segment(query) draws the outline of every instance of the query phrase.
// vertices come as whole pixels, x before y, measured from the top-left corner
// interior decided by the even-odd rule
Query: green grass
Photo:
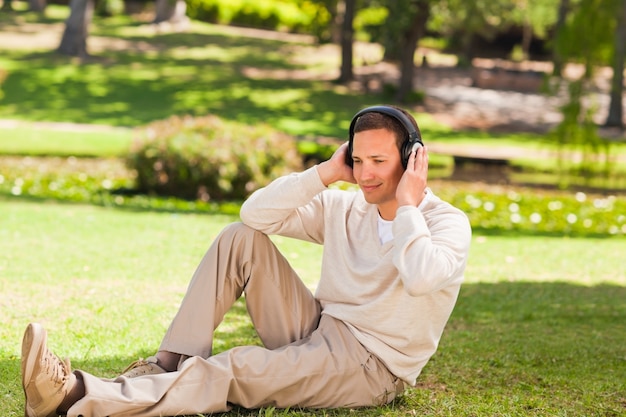
[[[133,180],[114,157],[128,150],[134,127],[175,114],[217,113],[222,118],[253,124],[262,121],[293,134],[343,137],[356,108],[387,101],[385,96],[357,94],[326,80],[289,77],[302,69],[320,75],[337,66],[335,58],[318,54],[306,43],[238,35],[232,28],[199,24],[188,34],[156,34],[125,17],[103,20],[97,18],[91,34],[116,44],[84,63],[58,56],[47,48],[0,49],[0,119],[21,120],[18,127],[0,128],[0,154],[57,156],[62,158],[5,158],[0,165],[0,404],[3,416],[22,416],[23,396],[19,382],[19,343],[27,322],[40,320],[49,331],[52,350],[71,359],[74,366],[102,376],[114,376],[135,358],[152,354],[177,308],[190,277],[206,248],[224,225],[236,219],[236,206],[217,207],[188,202],[108,194],[112,187],[128,186]],[[494,187],[486,190],[479,184],[448,185],[431,180],[439,194],[467,211],[476,227],[465,284],[437,354],[421,374],[418,387],[390,406],[357,411],[365,416],[626,416],[626,268],[623,261],[624,238],[607,236],[624,232],[623,198],[543,192],[533,189]],[[542,136],[453,131],[434,122],[428,115],[417,115],[426,139],[463,146],[504,146],[527,150],[550,149]],[[314,288],[319,270],[321,247],[282,238],[274,239],[308,285]],[[242,303],[238,303],[217,333],[215,351],[258,341]],[[67,16],[67,8],[51,5],[44,19],[28,12],[0,13],[0,30],[18,32],[23,22],[60,25]],[[234,410],[230,416],[355,415],[350,410]],[[48,125],[48,121],[108,125],[113,128]],[[542,171],[551,169],[542,159],[520,163]],[[284,71],[275,78],[254,76],[255,71]],[[569,238],[560,236],[566,232],[599,238]],[[100,156],[87,161],[66,156]],[[90,202],[93,206],[61,201]]]
[[[615,416],[626,414],[626,268],[623,262],[623,239],[580,239],[525,236],[509,237],[476,234],[473,241],[466,282],[437,354],[421,375],[418,387],[390,406],[359,411],[359,415],[488,416]],[[155,350],[180,301],[190,277],[206,248],[222,227],[234,220],[234,216],[123,210],[73,204],[41,203],[5,198],[0,203],[0,311],[0,408],[5,416],[21,416],[23,399],[19,381],[19,346],[23,329],[29,321],[41,321],[49,331],[50,345],[57,354],[70,357],[74,366],[102,376],[113,376],[136,357],[149,355]],[[314,288],[319,270],[321,247],[283,238],[275,240],[307,284]],[[216,351],[244,343],[259,343],[240,302],[217,333]],[[314,411],[236,410],[229,415],[353,415],[349,410]]]
[[[354,110],[378,101],[381,97],[350,94],[344,88],[322,80],[300,79],[289,75],[291,71],[329,71],[324,56],[309,62],[299,62],[316,56],[310,44],[245,36],[223,27],[194,23],[193,33],[155,34],[145,25],[121,17],[114,19],[95,19],[91,34],[112,42],[121,42],[125,47],[112,47],[81,64],[53,52],[37,49],[7,49],[2,51],[0,65],[6,72],[0,103],[0,118],[36,121],[63,121],[121,126],[136,126],[177,114],[217,114],[224,118],[252,124],[263,121],[290,133],[343,136]],[[2,27],[14,30],[17,14],[0,15]],[[271,77],[256,77],[254,71],[284,71],[286,75]],[[62,23],[63,18],[57,14],[49,14],[45,24]]]
[[[94,126],[74,126],[64,125],[44,126],[20,124],[4,128],[0,127],[0,154],[7,155],[57,156],[94,157],[109,157],[120,156],[128,152],[132,138],[132,130],[123,128],[110,128]]]

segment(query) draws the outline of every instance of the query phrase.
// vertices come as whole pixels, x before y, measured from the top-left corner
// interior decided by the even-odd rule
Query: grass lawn
[[[466,282],[437,354],[419,377],[419,385],[394,404],[380,408],[360,410],[358,415],[483,416],[618,416],[626,414],[626,267],[623,262],[623,238],[590,239],[484,236],[474,236]],[[190,277],[206,248],[225,224],[237,219],[233,216],[171,213],[103,208],[77,204],[41,203],[6,197],[0,201],[0,379],[0,408],[4,417],[22,415],[23,397],[19,383],[19,355],[22,332],[29,321],[40,321],[48,328],[50,345],[57,354],[70,357],[74,366],[102,376],[113,376],[134,359],[154,352],[180,301]],[[315,287],[319,265],[320,247],[283,238],[275,240],[308,285]],[[215,348],[216,352],[243,343],[259,343],[240,302],[219,330]],[[307,410],[236,410],[228,415],[256,416],[261,415],[354,415],[348,410],[313,411]]]
[[[54,155],[60,158],[5,158],[0,161],[0,366],[0,409],[3,417],[23,414],[23,397],[19,377],[20,341],[27,322],[40,321],[48,328],[50,347],[62,357],[70,357],[74,366],[104,377],[116,376],[130,361],[153,354],[178,306],[197,263],[217,233],[237,216],[222,214],[184,214],[171,204],[158,213],[139,203],[113,208],[47,201],[79,188],[77,199],[118,180],[118,162],[106,164],[102,160],[125,153],[132,139],[132,128],[176,114],[217,114],[222,118],[251,124],[266,122],[291,134],[343,137],[357,108],[388,101],[381,94],[358,94],[332,82],[328,74],[338,67],[337,55],[325,54],[307,41],[243,35],[231,28],[195,23],[191,33],[156,33],[126,17],[94,20],[90,39],[95,57],[83,63],[53,54],[68,7],[49,5],[44,19],[28,12],[0,13],[0,32],[16,37],[0,46],[0,120],[0,153],[7,155]],[[478,184],[465,183],[462,190],[448,189],[443,195],[470,211],[482,228],[476,228],[465,284],[439,349],[418,380],[418,386],[390,406],[361,410],[234,410],[229,416],[363,415],[372,416],[626,416],[626,273],[623,238],[564,238],[552,232],[539,236],[536,228],[544,222],[588,223],[604,234],[613,227],[618,235],[625,229],[622,196],[554,202],[538,191],[484,193]],[[457,146],[503,146],[528,150],[554,150],[542,137],[526,134],[521,135],[460,132],[444,127],[425,114],[416,115],[428,142],[438,141]],[[321,247],[278,237],[274,239],[311,289],[316,285]],[[215,351],[258,341],[240,301],[217,332]],[[541,220],[502,235],[497,222],[511,226],[513,216]],[[545,160],[519,158],[521,164],[543,175]],[[616,146],[615,154],[624,157],[626,146]],[[611,185],[623,188],[623,164],[618,182]],[[100,156],[85,160],[65,156]],[[49,121],[73,123],[60,126]]]
[[[132,139],[133,131],[127,128],[114,128],[105,126],[63,124],[31,124],[27,122],[0,123],[0,154],[7,155],[56,156],[95,157],[117,157],[128,153]]]

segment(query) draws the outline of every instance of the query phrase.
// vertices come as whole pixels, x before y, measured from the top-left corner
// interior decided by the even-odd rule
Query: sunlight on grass
[[[517,237],[513,239],[495,236],[476,236],[472,246],[466,276],[468,282],[487,282],[492,283],[503,282],[575,282],[579,285],[591,286],[601,284],[612,284],[626,287],[626,264],[621,263],[622,253],[613,246],[616,242],[603,239],[571,239],[565,243],[559,238]],[[498,247],[496,251],[489,250],[492,247]]]
[[[620,256],[621,239],[596,240],[524,237],[516,239],[479,235],[474,238],[466,282],[438,352],[420,378],[420,385],[388,410],[363,410],[364,415],[405,415],[416,409],[419,415],[494,415],[518,410],[525,415],[546,416],[562,408],[575,415],[589,415],[599,395],[609,410],[619,406],[618,383],[626,368],[617,351],[626,341],[623,333],[610,331],[626,317],[626,276]],[[44,322],[50,333],[50,345],[56,352],[74,358],[74,365],[104,376],[113,376],[131,360],[153,353],[178,306],[194,268],[217,232],[235,217],[130,212],[84,206],[56,204],[43,205],[4,200],[0,212],[8,227],[0,229],[0,290],[3,314],[0,330],[0,360],[14,364],[7,368],[9,385],[1,390],[17,393],[19,340],[26,322],[33,320]],[[318,278],[321,247],[275,236],[274,241],[311,288]],[[239,344],[259,344],[245,311],[243,301],[238,302],[216,334],[216,352]],[[4,395],[0,402],[11,411],[19,408],[19,395]],[[598,365],[607,371],[601,374],[594,372]],[[576,394],[582,389],[587,393],[584,398]],[[576,345],[562,342],[576,339]],[[336,410],[335,415],[350,415]]]
[[[519,415],[531,416],[574,415],[619,415],[626,372],[623,350],[626,334],[617,330],[626,317],[626,273],[622,259],[623,239],[584,239],[474,235],[465,283],[438,352],[420,376],[418,387],[390,406],[363,410],[358,415],[419,415],[428,416]],[[217,233],[236,216],[225,216],[127,211],[71,204],[37,204],[4,198],[0,205],[0,290],[0,369],[4,382],[0,386],[0,405],[7,416],[19,416],[22,398],[19,386],[19,345],[26,322],[40,320],[50,332],[49,344],[55,352],[72,358],[74,366],[111,378],[132,360],[153,354],[179,304],[194,269]],[[319,274],[322,247],[281,237],[272,238],[309,287],[314,288]],[[244,301],[239,300],[216,333],[215,352],[241,344],[260,343],[245,312]],[[237,410],[228,415],[258,416],[265,411]],[[330,410],[327,415],[352,416],[350,410]],[[297,410],[279,411],[284,416],[302,415]],[[600,406],[606,414],[595,412]]]
[[[278,91],[264,90],[257,90],[251,91],[248,97],[254,103],[267,105],[268,108],[277,110],[285,107],[289,107],[290,103],[294,103],[306,99],[308,92],[301,89],[287,89],[276,92]],[[268,97],[272,98],[268,103]]]
[[[214,60],[223,61],[230,59],[230,52],[216,45],[207,45],[202,47],[184,48],[175,49],[168,54],[173,58],[178,59],[205,60]]]
[[[102,157],[123,155],[129,150],[132,137],[132,130],[128,129],[100,128],[96,126],[64,126],[60,125],[50,126],[34,126],[21,123],[12,123],[3,127],[0,123],[0,154],[38,155],[97,156]]]

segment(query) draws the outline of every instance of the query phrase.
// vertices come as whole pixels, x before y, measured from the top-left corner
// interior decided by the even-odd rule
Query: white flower
[[[554,211],[562,209],[563,205],[561,201],[552,201],[548,203],[548,206],[549,210]]]

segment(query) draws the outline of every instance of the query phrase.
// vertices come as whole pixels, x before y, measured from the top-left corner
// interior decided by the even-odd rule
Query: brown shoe
[[[76,382],[76,377],[71,371],[69,361],[62,361],[46,347],[47,335],[45,330],[40,324],[30,323],[27,328],[23,337],[21,362],[22,384],[25,395],[25,417],[57,417],[57,409],[65,397],[69,393]]]
[[[168,372],[166,370],[158,365],[156,357],[152,356],[145,359],[140,359],[132,363],[125,369],[121,375],[128,378],[133,378],[145,375],[151,375],[164,373]]]

